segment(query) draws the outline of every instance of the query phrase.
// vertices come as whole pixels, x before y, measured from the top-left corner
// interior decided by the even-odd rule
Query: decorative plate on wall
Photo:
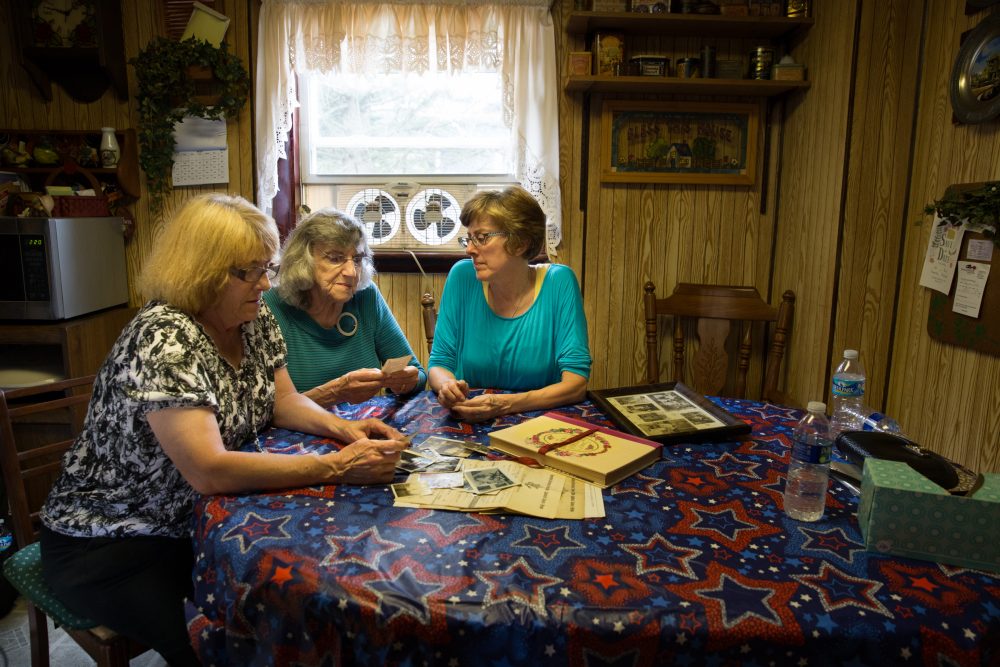
[[[968,34],[961,46],[952,71],[950,88],[952,107],[958,120],[965,123],[980,123],[1000,115],[1000,14],[994,13],[987,17]]]

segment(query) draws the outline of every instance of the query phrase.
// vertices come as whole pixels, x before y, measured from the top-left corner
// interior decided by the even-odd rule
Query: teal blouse
[[[520,391],[540,388],[560,381],[562,372],[568,371],[589,379],[592,359],[589,351],[587,327],[579,285],[571,268],[561,265],[549,265],[535,301],[525,313],[513,318],[500,317],[488,306],[481,281],[477,281],[472,260],[465,259],[453,266],[446,281],[434,333],[434,340],[428,366],[445,368],[474,388],[493,388]]]
[[[304,311],[283,301],[275,289],[266,292],[263,297],[278,322],[287,346],[287,365],[290,376],[297,390],[304,392],[354,370],[365,368],[380,368],[387,359],[404,356],[411,357],[409,365],[419,368],[419,378],[413,392],[422,391],[426,382],[426,373],[413,354],[412,349],[377,287],[373,284],[354,295],[344,306],[344,313],[350,313],[357,318],[357,327],[349,316],[341,319],[341,328],[352,336],[345,335],[335,327],[327,330],[318,324]]]

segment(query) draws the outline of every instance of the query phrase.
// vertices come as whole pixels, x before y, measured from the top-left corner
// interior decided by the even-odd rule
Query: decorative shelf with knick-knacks
[[[43,191],[47,181],[59,175],[71,180],[81,168],[101,182],[118,187],[124,195],[137,200],[140,194],[137,140],[134,128],[115,129],[114,133],[120,149],[120,155],[114,167],[104,167],[100,153],[102,134],[101,127],[90,130],[38,130],[0,129],[0,171],[18,173],[35,191]]]
[[[588,44],[595,33],[622,33],[628,51],[621,75],[576,73],[565,76],[564,87],[567,92],[602,93],[625,93],[667,95],[744,96],[771,97],[809,88],[811,83],[806,80],[779,80],[748,78],[733,78],[632,75],[624,67],[629,55],[651,51],[645,46],[637,50],[630,45],[637,39],[646,42],[660,38],[677,38],[686,41],[693,37],[711,40],[743,40],[749,49],[763,42],[775,47],[774,56],[780,55],[780,46],[797,37],[813,25],[814,19],[809,17],[707,15],[668,13],[574,11],[567,15],[565,33],[584,37]],[[747,75],[747,68],[740,68]]]

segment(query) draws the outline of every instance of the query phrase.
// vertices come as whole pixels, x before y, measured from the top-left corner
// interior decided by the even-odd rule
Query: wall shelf
[[[722,37],[727,38],[758,37],[764,39],[775,39],[812,26],[814,18],[792,18],[768,16],[737,16],[678,14],[674,13],[656,14],[632,12],[595,12],[579,11],[569,13],[566,24],[566,32],[583,34],[596,30],[618,30],[633,34],[647,34],[667,36],[683,36]]]
[[[657,14],[634,12],[604,12],[576,11],[568,14],[565,29],[568,34],[584,37],[588,42],[594,32],[610,31],[624,33],[627,44],[634,37],[698,38],[756,40],[769,44],[784,41],[807,30],[815,23],[813,18],[791,18],[776,16],[735,16],[665,13]],[[692,78],[645,76],[571,75],[564,79],[563,85],[565,92],[600,93],[627,93],[661,95],[753,96],[767,98],[810,88],[810,82],[803,80],[783,80]],[[672,59],[684,54],[672,54],[666,53]]]
[[[803,90],[810,87],[810,81],[786,81],[739,79],[682,79],[674,77],[589,75],[591,76],[567,76],[564,87],[567,92],[659,94],[724,95],[770,97],[784,94],[796,90]]]
[[[71,153],[83,143],[98,150],[101,137],[101,129],[87,130],[46,130],[0,129],[0,139],[5,141],[4,146],[24,141],[29,146],[43,137],[49,137],[60,159],[59,164],[41,165],[33,160],[23,165],[10,164],[5,160],[0,170],[21,174],[36,191],[43,191],[46,177],[61,171],[71,175],[77,165]],[[140,191],[137,139],[135,129],[128,128],[115,130],[121,153],[117,166],[112,169],[85,164],[81,166],[100,180],[117,184],[125,195],[138,199]]]

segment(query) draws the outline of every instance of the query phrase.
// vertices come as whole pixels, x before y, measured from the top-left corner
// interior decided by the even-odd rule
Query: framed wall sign
[[[601,181],[610,182],[751,185],[755,179],[760,108],[758,104],[609,100],[602,104]]]

